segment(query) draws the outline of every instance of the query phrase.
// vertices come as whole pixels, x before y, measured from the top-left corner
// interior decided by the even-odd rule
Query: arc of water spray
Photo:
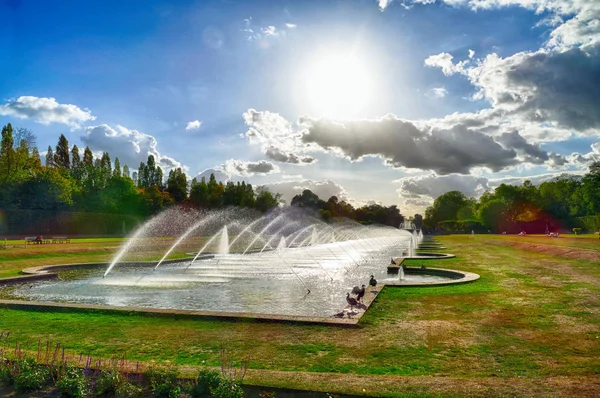
[[[290,225],[297,224],[297,222],[293,222],[292,224],[286,225],[285,225],[282,227],[271,236],[271,237],[265,244],[259,253],[259,255],[262,254],[262,253],[272,240],[279,235],[282,231],[290,226]]]
[[[294,242],[295,242],[298,237],[302,235],[303,232],[315,226],[317,224],[312,224],[310,225],[299,231],[299,232],[295,238],[288,244],[288,247],[291,247]]]
[[[146,231],[147,227],[153,224],[156,218],[153,218],[148,222],[140,227],[128,240],[127,242],[119,252],[110,265],[102,277],[106,277],[108,274],[120,260],[121,258],[133,243],[142,233]]]
[[[263,217],[261,217],[251,223],[243,229],[229,245],[229,250],[231,250],[231,248],[238,239],[255,224],[260,221],[263,220]]]
[[[204,224],[211,217],[201,220],[193,225],[183,234],[178,239],[165,254],[157,264],[154,268],[155,271],[170,253],[192,232],[197,229],[200,225]]]
[[[222,235],[222,231],[226,231],[227,226],[224,226],[224,227],[212,237],[206,243],[202,248],[196,255],[186,269],[188,269],[196,260],[201,253],[207,248],[209,244],[213,242],[218,236]]]
[[[246,253],[250,248],[262,235],[268,228],[279,220],[283,215],[284,214],[281,214],[275,218],[270,222],[261,230],[259,234],[257,234],[253,241],[249,244],[243,253],[243,254],[247,254]]]

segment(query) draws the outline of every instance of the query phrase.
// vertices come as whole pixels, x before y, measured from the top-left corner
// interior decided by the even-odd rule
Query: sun
[[[356,56],[348,56],[333,55],[321,57],[308,68],[306,87],[306,95],[311,107],[324,117],[339,118],[349,118],[354,117],[365,108],[369,101],[371,93],[371,81],[367,70]]]

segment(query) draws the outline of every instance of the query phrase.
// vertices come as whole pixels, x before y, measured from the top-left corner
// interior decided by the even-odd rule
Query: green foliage
[[[178,168],[169,172],[169,176],[167,180],[167,186],[166,190],[174,200],[176,204],[183,201],[188,198],[187,185],[187,181],[186,177],[181,168]]]
[[[25,358],[14,361],[12,371],[12,378],[15,390],[19,392],[24,392],[37,390],[47,385],[50,379],[50,374],[49,370],[46,366],[37,364],[33,358],[26,357]]]
[[[141,396],[142,388],[132,383],[118,370],[116,366],[103,370],[100,374],[96,382],[97,395],[114,396],[121,398],[135,398]]]
[[[61,393],[61,397],[77,398],[81,398],[85,397],[88,386],[88,381],[83,370],[69,365],[67,365],[58,379],[56,383],[56,387]]]
[[[596,218],[600,212],[600,162],[591,163],[589,172],[583,177],[565,174],[536,186],[526,180],[521,186],[502,184],[493,191],[486,191],[478,201],[464,198],[460,192],[452,191],[445,194],[436,199],[433,205],[426,210],[425,224],[434,229],[440,221],[461,221],[473,213],[485,227],[495,232],[506,231],[520,231],[524,226],[531,225],[534,231],[540,233],[546,229],[553,230],[571,224],[589,231],[595,231],[600,227],[600,223]]]
[[[241,398],[244,396],[244,392],[240,385],[235,381],[230,381],[222,378],[216,388],[211,389],[211,395],[216,398]]]
[[[217,371],[211,371],[206,369],[202,369],[199,374],[197,380],[197,384],[190,386],[186,392],[194,398],[212,397],[223,398],[240,398],[244,396],[244,392],[239,383],[235,380],[229,380]]]
[[[181,392],[181,388],[178,384],[177,375],[177,369],[174,367],[159,367],[151,366],[145,373],[144,375],[156,397],[163,398],[177,398]]]

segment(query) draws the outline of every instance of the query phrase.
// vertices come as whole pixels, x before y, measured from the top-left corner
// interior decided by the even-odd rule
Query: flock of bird
[[[349,305],[350,305],[351,309],[356,306],[358,306],[365,294],[365,290],[366,286],[363,284],[360,288],[356,285],[352,290],[352,294],[356,296],[356,298],[350,297],[350,293],[347,293],[346,300]],[[376,288],[377,281],[372,274],[369,281],[369,285]]]

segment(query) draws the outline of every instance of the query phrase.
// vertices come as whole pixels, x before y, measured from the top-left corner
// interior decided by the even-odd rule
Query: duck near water
[[[365,285],[363,284],[361,288],[357,291],[359,292],[355,294],[358,296],[356,298],[358,302],[361,302],[362,299],[365,294]]]
[[[370,275],[370,278],[369,285],[373,287],[376,287],[377,283],[377,281],[374,277],[374,275]]]
[[[351,309],[355,306],[359,305],[358,304],[357,300],[351,297],[350,298],[350,293],[347,293],[346,302],[350,305]]]

